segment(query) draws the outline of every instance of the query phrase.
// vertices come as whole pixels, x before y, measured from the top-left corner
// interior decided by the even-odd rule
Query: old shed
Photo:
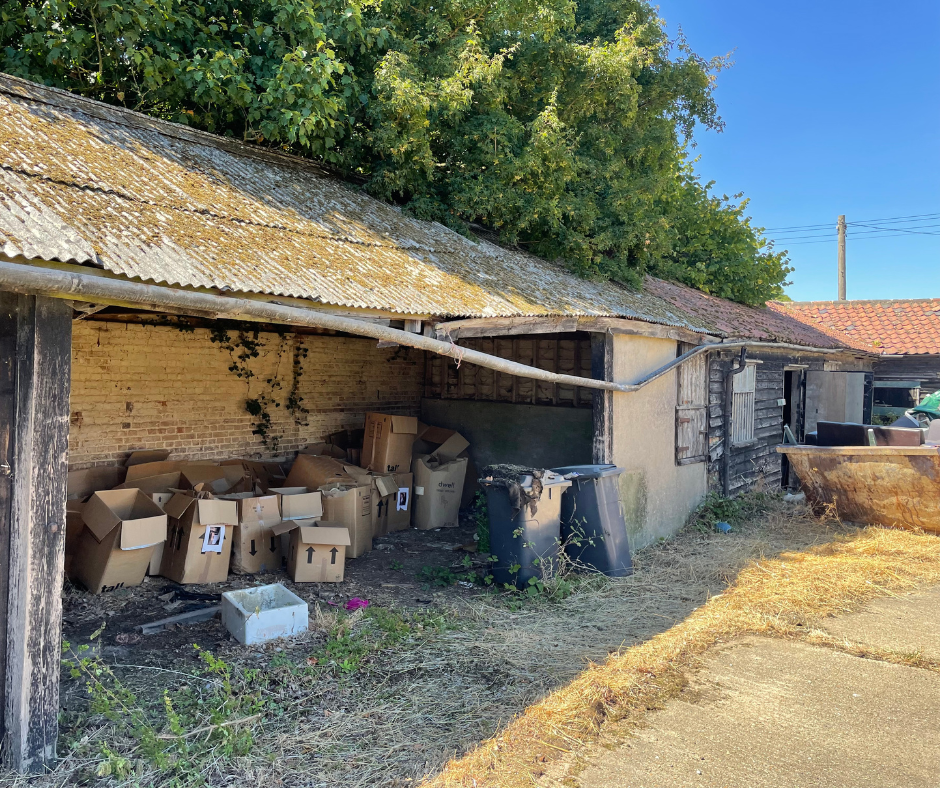
[[[0,657],[4,758],[20,770],[38,770],[55,758],[66,471],[121,464],[133,449],[167,449],[180,458],[285,457],[333,432],[360,427],[368,410],[414,416],[467,433],[477,466],[495,459],[545,466],[592,461],[622,465],[621,498],[635,547],[675,534],[712,485],[732,492],[761,480],[778,485],[785,476],[773,449],[787,423],[800,433],[813,419],[862,417],[871,356],[780,312],[747,308],[651,278],[641,290],[574,277],[560,265],[409,217],[305,160],[217,137],[13,78],[0,76],[0,456]]]

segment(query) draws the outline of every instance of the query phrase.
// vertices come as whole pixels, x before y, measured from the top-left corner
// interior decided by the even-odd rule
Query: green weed
[[[689,522],[690,526],[704,533],[714,532],[717,523],[726,522],[733,526],[742,524],[763,514],[781,497],[782,493],[770,493],[763,491],[751,491],[727,498],[713,492],[708,494],[700,506],[691,516]]]

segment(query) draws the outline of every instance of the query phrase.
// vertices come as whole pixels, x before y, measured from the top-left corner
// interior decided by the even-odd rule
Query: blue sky
[[[660,0],[659,7],[671,35],[681,27],[694,51],[705,57],[733,52],[734,66],[718,75],[717,101],[727,129],[721,134],[698,130],[698,169],[705,180],[715,180],[715,190],[731,195],[740,192],[751,199],[749,211],[756,224],[769,228],[830,224],[833,236],[838,214],[845,214],[850,225],[847,246],[847,293],[849,299],[932,297],[940,296],[940,1],[914,0],[894,6],[868,1]],[[822,228],[805,231],[783,230],[767,234],[781,236],[777,247],[789,249],[794,272],[787,294],[795,300],[826,300],[836,298],[836,242],[796,237],[828,231]],[[917,228],[934,235],[908,233],[866,238],[851,222],[930,214],[936,217],[889,224],[893,228]]]

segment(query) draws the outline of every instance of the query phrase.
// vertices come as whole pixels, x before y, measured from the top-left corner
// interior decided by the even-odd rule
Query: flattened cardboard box
[[[235,574],[253,574],[279,570],[282,563],[281,540],[271,529],[281,521],[277,495],[256,496],[252,493],[239,493],[230,495],[219,496],[219,500],[234,501],[238,508],[238,523],[234,530],[232,541],[230,570]]]
[[[323,516],[322,495],[319,491],[311,492],[305,487],[279,487],[270,488],[269,492],[277,495],[280,508],[280,519],[285,520],[317,519]]]
[[[85,526],[80,535],[72,564],[74,576],[91,592],[97,593],[138,585],[142,582],[151,560],[154,546],[163,542],[167,535],[167,515],[146,495],[135,489],[101,491],[95,493],[84,506],[81,513]]]
[[[400,473],[391,475],[377,476],[374,481],[374,536],[383,536],[389,533],[406,530],[410,527],[412,510],[413,473]]]
[[[309,490],[317,490],[323,486],[331,484],[339,484],[350,485],[354,484],[353,478],[346,472],[344,463],[330,457],[315,455],[299,454],[294,463],[283,487],[305,487]]]
[[[180,484],[180,472],[176,471],[152,476],[138,478],[122,484],[115,487],[115,489],[139,489],[146,494],[161,493],[181,489]]]
[[[289,533],[289,543],[287,561],[287,573],[294,582],[339,582],[343,581],[346,549],[351,544],[348,530],[337,523],[311,520],[299,520],[297,521],[285,521],[274,527],[278,533]]]
[[[146,463],[167,461],[170,451],[165,449],[156,449],[154,450],[141,450],[132,452],[125,463],[125,467]]]
[[[323,502],[324,516],[327,521],[334,522],[348,529],[350,541],[349,558],[356,558],[372,550],[373,528],[372,498],[373,494],[371,486],[357,486],[353,487],[336,487],[331,489],[325,488],[321,490]]]
[[[418,421],[416,417],[400,416],[377,413],[366,413],[365,432],[361,457],[361,467],[380,473],[407,472],[410,467],[412,455],[412,446],[418,435]]]
[[[236,502],[209,498],[199,499],[183,493],[178,493],[166,504],[165,509],[171,520],[160,573],[181,584],[224,582],[227,578],[232,544],[232,530],[238,523],[238,511]]]
[[[85,500],[96,491],[109,490],[124,482],[127,472],[127,468],[110,466],[101,466],[83,470],[71,471],[67,473],[67,500]]]
[[[218,464],[210,461],[162,461],[143,463],[126,468],[126,477],[123,481],[129,482],[141,478],[182,471],[188,469],[219,467]]]

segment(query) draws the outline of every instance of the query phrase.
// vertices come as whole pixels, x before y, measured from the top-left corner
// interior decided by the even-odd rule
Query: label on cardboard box
[[[207,526],[203,541],[201,553],[217,553],[221,554],[224,540],[226,525],[214,525]]]

